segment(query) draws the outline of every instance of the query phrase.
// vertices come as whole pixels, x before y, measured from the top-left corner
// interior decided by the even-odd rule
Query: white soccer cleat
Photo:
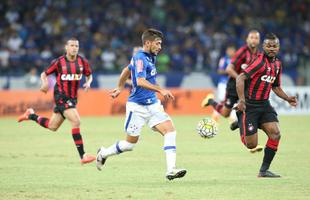
[[[172,180],[176,178],[181,178],[185,176],[187,172],[187,170],[185,169],[177,169],[175,168],[171,171],[166,173],[166,177],[168,180]]]
[[[104,146],[103,148],[102,146],[99,150],[98,148],[96,159],[96,166],[99,171],[101,171],[101,169],[105,163],[106,159],[106,158],[103,157],[102,154],[105,150]]]

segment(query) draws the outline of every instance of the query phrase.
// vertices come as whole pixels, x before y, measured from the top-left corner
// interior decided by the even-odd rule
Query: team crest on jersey
[[[68,81],[74,81],[81,80],[82,78],[82,74],[62,74],[61,76],[61,80]]]
[[[152,75],[150,76],[153,76],[157,74],[157,73],[156,69],[152,69],[150,74]]]
[[[248,64],[245,64],[245,63],[241,65],[241,69],[243,69],[243,70],[247,68],[248,66]]]

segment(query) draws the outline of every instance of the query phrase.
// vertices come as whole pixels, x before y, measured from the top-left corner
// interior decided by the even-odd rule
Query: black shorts
[[[273,107],[271,105],[269,101],[264,101],[257,103],[250,102],[246,101],[246,110],[244,113],[240,112],[237,112],[238,122],[238,123],[240,130],[240,134],[242,135],[249,136],[254,134],[257,133],[257,129],[260,128],[263,123],[272,122],[278,122],[277,114]]]
[[[77,100],[76,98],[69,98],[61,94],[54,93],[54,100],[55,102],[54,113],[60,113],[65,120],[64,111],[67,109],[72,108],[76,108]]]
[[[235,104],[237,103],[239,98],[238,99],[238,95],[236,89],[236,84],[235,80],[230,78],[228,82],[227,81],[226,94],[224,102],[225,106],[226,107],[232,109],[234,105]]]

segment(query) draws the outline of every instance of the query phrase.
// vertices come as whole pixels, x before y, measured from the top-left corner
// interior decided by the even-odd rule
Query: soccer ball
[[[199,121],[196,129],[199,135],[204,138],[210,138],[214,137],[217,133],[217,129],[216,122],[213,120],[209,118],[205,118]]]

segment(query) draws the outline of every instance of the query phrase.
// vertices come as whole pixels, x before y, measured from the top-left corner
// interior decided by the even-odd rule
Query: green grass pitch
[[[227,199],[232,200],[255,199],[304,200],[310,198],[310,133],[309,129],[310,116],[280,116],[280,122],[282,137],[279,150],[271,166],[271,170],[282,175],[282,179],[260,179],[256,177],[264,153],[251,154],[244,148],[239,139],[239,133],[228,131],[228,120],[221,119],[218,135],[214,138],[205,140],[198,136],[195,130],[196,123],[204,116],[172,116],[178,132],[177,139],[177,163],[179,167],[185,167],[189,173],[182,179],[170,181],[165,180],[165,155],[162,149],[163,139],[160,135],[145,128],[140,139],[133,152],[126,153],[108,159],[102,171],[96,171],[95,162],[81,167],[78,155],[72,140],[70,125],[66,121],[57,132],[51,132],[40,127],[32,122],[25,122],[18,124],[14,118],[0,119],[0,200],[50,199],[64,200],[117,199],[141,199],[145,200],[154,199],[180,200],[201,199]],[[81,130],[84,140],[84,144],[87,152],[94,154],[101,145],[106,147],[125,136],[123,132],[123,117],[83,117]],[[259,143],[264,145],[266,141],[265,135],[260,131],[259,136]]]

